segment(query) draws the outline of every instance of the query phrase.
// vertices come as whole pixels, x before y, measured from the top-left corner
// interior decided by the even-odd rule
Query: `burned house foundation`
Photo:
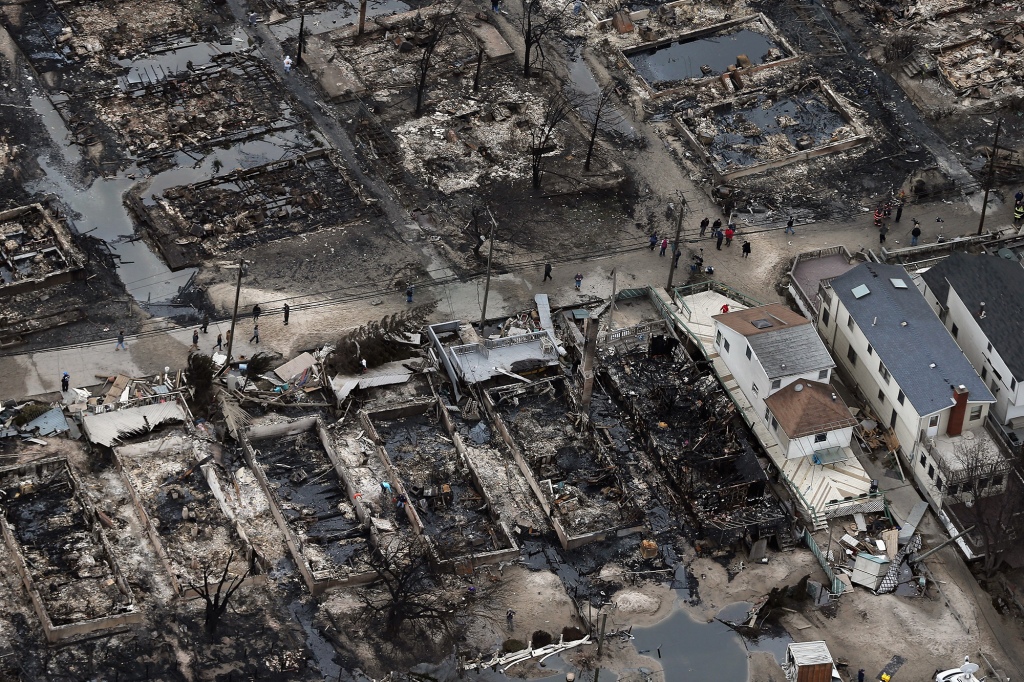
[[[70,232],[64,223],[51,214],[49,210],[41,204],[33,204],[0,212],[0,295],[9,296],[34,291],[69,282],[84,276],[85,256],[73,243]]]
[[[565,379],[558,377],[535,382],[529,386],[514,385],[482,392],[483,405],[548,517],[563,548],[570,549],[611,537],[628,535],[645,529],[643,512],[632,495],[627,495],[628,485],[623,472],[584,420],[573,419]]]
[[[444,405],[437,399],[415,402],[361,414],[361,420],[391,475],[390,483],[413,528],[427,542],[432,557],[442,568],[469,575],[476,567],[512,560],[519,556],[519,547],[514,539],[505,515],[508,511],[495,506],[493,493],[486,486],[461,437],[456,431]]]
[[[314,596],[336,587],[362,585],[375,580],[376,574],[367,560],[369,551],[391,541],[382,539],[392,527],[391,522],[376,522],[340,461],[324,423],[319,417],[312,416],[284,422],[251,425],[241,437],[244,456],[265,495],[271,500],[271,509],[305,585]]]
[[[23,466],[11,466],[0,469],[0,486],[4,493],[0,529],[15,566],[40,621],[47,641],[52,643],[75,637],[100,633],[142,622],[142,613],[137,609],[134,596],[113,555],[96,510],[83,492],[82,483],[65,458],[58,457],[40,460]]]
[[[177,595],[189,599],[199,597],[196,587],[203,583],[203,571],[212,567],[228,569],[228,575],[237,577],[249,573],[245,582],[255,584],[264,582],[269,564],[252,544],[245,526],[229,507],[226,499],[230,492],[222,484],[208,442],[181,435],[171,435],[160,439],[114,448],[114,458],[128,489],[134,507]]]

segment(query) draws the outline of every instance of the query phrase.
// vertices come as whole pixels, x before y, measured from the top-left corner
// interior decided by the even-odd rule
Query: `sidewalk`
[[[104,378],[118,374],[140,377],[157,374],[167,367],[176,370],[185,366],[192,342],[193,327],[154,332],[134,337],[126,337],[127,351],[116,351],[116,336],[107,341],[68,347],[16,356],[0,357],[0,398],[22,400],[30,396],[59,393],[62,373],[69,372],[72,387],[94,386],[103,382]],[[251,320],[247,319],[235,326],[240,341],[234,345],[233,355],[252,355],[258,348],[247,343],[251,329]],[[230,327],[230,322],[211,323],[207,334],[200,333],[200,350],[208,354],[211,350],[219,332],[225,334]],[[271,352],[276,350],[261,343],[258,350]]]

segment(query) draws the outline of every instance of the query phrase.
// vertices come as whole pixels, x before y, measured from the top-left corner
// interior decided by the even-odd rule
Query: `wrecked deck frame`
[[[15,536],[16,529],[9,525],[5,514],[0,514],[0,531],[42,626],[47,642],[53,643],[81,635],[87,635],[142,622],[142,611],[136,610],[134,596],[115,559],[110,546],[100,527],[96,512],[86,496],[81,493],[82,483],[65,458],[55,457],[36,461],[25,465],[0,468],[0,482],[14,476],[19,480],[40,482],[46,474],[59,475],[61,468],[67,476],[71,487],[69,495],[80,507],[92,539],[101,549],[104,561],[110,569],[110,574],[117,588],[126,598],[128,611],[61,625],[54,625],[42,596],[29,568],[20,543]]]
[[[135,510],[146,529],[147,535],[154,547],[160,562],[168,576],[176,594],[183,599],[194,599],[201,596],[193,586],[183,586],[178,579],[162,539],[160,529],[164,528],[164,521],[158,521],[155,525],[153,516],[147,509],[146,499],[140,491],[132,472],[133,466],[126,466],[126,461],[132,461],[137,466],[143,466],[138,456],[155,455],[162,450],[170,436],[156,440],[114,448],[114,462],[128,490]],[[230,522],[234,537],[243,548],[246,565],[257,566],[263,571],[271,569],[265,558],[259,554],[253,546],[244,527],[238,518],[234,516],[228,506],[215,470],[210,462],[200,464],[193,450],[191,460],[181,457],[184,470],[198,465],[208,490],[216,501],[218,510]],[[250,573],[244,580],[244,584],[262,584],[266,582],[265,574]],[[216,587],[217,582],[210,582],[210,588]]]
[[[694,87],[699,87],[728,77],[728,73],[683,79],[680,84],[664,89],[660,89],[648,82],[646,78],[640,74],[630,60],[632,55],[651,51],[675,43],[687,43],[711,37],[728,30],[740,28],[749,23],[760,22],[769,30],[767,36],[789,55],[773,62],[736,69],[735,73],[741,76],[758,72],[766,69],[777,68],[798,62],[802,57],[785,39],[770,20],[761,13],[729,20],[709,26],[621,50],[622,60],[626,67],[637,79],[652,99],[681,94]]]
[[[353,587],[371,583],[378,577],[375,571],[352,573],[343,578],[323,576],[321,571],[314,571],[303,551],[303,544],[284,516],[280,500],[269,480],[261,463],[257,460],[255,444],[261,440],[291,436],[307,432],[313,432],[324,449],[331,467],[345,487],[346,502],[352,504],[359,523],[368,535],[370,548],[379,547],[378,533],[372,525],[370,515],[353,485],[334,448],[323,421],[318,415],[275,424],[250,426],[243,431],[241,442],[246,463],[254,474],[260,488],[270,502],[270,508],[277,524],[284,535],[288,549],[308,589],[313,596],[318,596],[328,590],[340,587]]]
[[[699,141],[679,113],[672,117],[673,125],[713,173],[716,183],[723,183],[746,176],[757,174],[814,158],[847,150],[870,141],[871,137],[843,104],[840,99],[828,85],[818,78],[807,79],[804,84],[813,83],[829,104],[847,124],[854,128],[855,134],[849,138],[799,151],[777,158],[747,166],[743,166],[730,171],[724,171],[719,168],[708,147]],[[733,106],[750,95],[741,94],[732,99],[704,107],[694,118],[699,118]],[[777,96],[780,91],[776,90],[772,93]]]
[[[471,574],[477,567],[517,559],[520,549],[506,523],[495,508],[492,497],[479,474],[461,437],[440,400],[435,398],[425,401],[419,400],[359,414],[360,420],[368,435],[375,444],[378,456],[388,472],[396,491],[406,495],[410,501],[404,508],[414,531],[426,541],[433,559],[441,569],[454,571],[463,574]],[[467,469],[472,487],[482,498],[487,507],[487,513],[501,541],[507,547],[486,552],[475,552],[464,555],[445,557],[440,555],[438,543],[425,528],[417,510],[414,497],[408,489],[400,472],[385,449],[385,444],[374,423],[422,415],[432,410],[439,414],[446,436],[452,441],[458,463]]]

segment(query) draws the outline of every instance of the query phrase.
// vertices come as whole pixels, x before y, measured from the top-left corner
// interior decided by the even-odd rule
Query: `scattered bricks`
[[[752,66],[751,60],[745,54],[741,54],[737,56],[736,65],[740,68],[748,68]]]
[[[620,10],[613,15],[612,22],[613,27],[621,34],[630,33],[634,32],[634,26],[629,17],[629,13],[624,10]]]

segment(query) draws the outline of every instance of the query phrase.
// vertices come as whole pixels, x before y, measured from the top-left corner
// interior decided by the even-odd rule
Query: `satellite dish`
[[[967,662],[960,669],[963,674],[967,675],[972,675],[980,669],[979,664]]]

